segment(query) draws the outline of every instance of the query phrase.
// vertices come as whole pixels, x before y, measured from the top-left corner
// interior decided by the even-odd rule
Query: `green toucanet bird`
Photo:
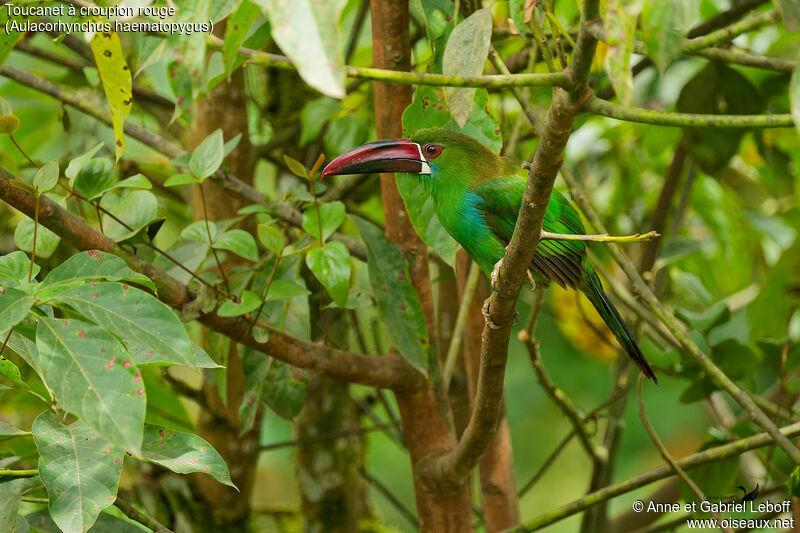
[[[322,176],[380,172],[392,172],[416,174],[432,197],[436,212],[443,226],[488,276],[503,256],[514,229],[527,180],[527,172],[510,159],[496,155],[476,140],[463,134],[441,129],[423,129],[406,139],[386,140],[365,144],[333,160],[324,170]],[[627,326],[605,293],[600,280],[589,262],[586,254],[587,244],[581,241],[542,240],[537,247],[530,269],[536,277],[554,281],[561,286],[581,290],[588,298],[629,355],[646,376],[656,381],[654,374]],[[584,234],[585,230],[578,215],[563,195],[554,190],[544,218],[543,229],[549,232],[567,234]]]

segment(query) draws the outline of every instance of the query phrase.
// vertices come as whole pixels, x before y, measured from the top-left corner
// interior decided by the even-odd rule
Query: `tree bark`
[[[443,453],[454,446],[456,441],[444,414],[449,408],[442,394],[437,397],[433,382],[428,380],[415,389],[395,392],[415,477],[414,481],[415,497],[421,531],[440,532],[472,532],[471,506],[467,484],[462,484],[454,490],[444,493],[423,485],[416,474],[417,466],[420,460],[433,454]],[[430,339],[435,339],[435,323],[428,262],[427,248],[413,229],[392,174],[382,174],[380,178],[387,237],[401,249],[408,263],[412,283],[419,295],[425,317]],[[373,67],[397,70],[410,70],[410,51],[408,2],[401,0],[370,0],[372,23],[373,53]],[[374,87],[375,110],[377,133],[380,138],[394,138],[402,136],[402,113],[411,101],[411,87],[375,82]],[[438,361],[433,361],[432,366],[438,366]]]

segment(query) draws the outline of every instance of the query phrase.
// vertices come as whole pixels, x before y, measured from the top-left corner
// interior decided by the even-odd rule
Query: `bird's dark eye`
[[[440,155],[444,148],[440,145],[435,143],[427,143],[423,148],[423,150],[428,159],[434,159]]]

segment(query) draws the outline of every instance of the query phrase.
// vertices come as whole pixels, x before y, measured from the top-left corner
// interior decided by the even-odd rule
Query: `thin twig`
[[[606,242],[629,243],[634,243],[651,241],[661,236],[655,230],[644,234],[636,234],[628,236],[610,236],[606,234],[592,235],[581,235],[554,233],[546,231],[542,231],[541,240],[583,241],[590,242]]]
[[[448,389],[454,371],[455,365],[461,345],[463,334],[465,329],[470,307],[480,276],[480,269],[476,262],[471,261],[469,270],[458,312],[455,325],[446,357],[443,374],[444,388]]]
[[[368,474],[362,467],[359,471],[362,477],[366,480],[388,500],[398,511],[401,515],[409,521],[416,530],[418,530],[420,526],[419,522],[413,512],[408,509],[394,494],[394,493],[373,477]]]
[[[173,531],[162,525],[152,516],[139,510],[129,503],[118,496],[115,501],[114,504],[119,510],[129,518],[151,529],[156,533],[173,533]]]

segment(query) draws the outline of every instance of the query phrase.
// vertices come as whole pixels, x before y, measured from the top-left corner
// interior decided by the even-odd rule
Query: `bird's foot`
[[[490,316],[489,303],[490,305],[490,298],[487,298],[484,302],[481,312],[485,319],[486,323],[490,329],[500,329],[500,326],[493,322]]]
[[[490,280],[490,286],[494,292],[499,292],[497,286],[499,279],[500,272],[502,268],[503,262],[503,257],[495,265],[491,273]]]
[[[536,290],[537,286],[536,282],[531,272],[529,270],[526,272],[531,285],[530,291],[531,290],[532,291]]]

